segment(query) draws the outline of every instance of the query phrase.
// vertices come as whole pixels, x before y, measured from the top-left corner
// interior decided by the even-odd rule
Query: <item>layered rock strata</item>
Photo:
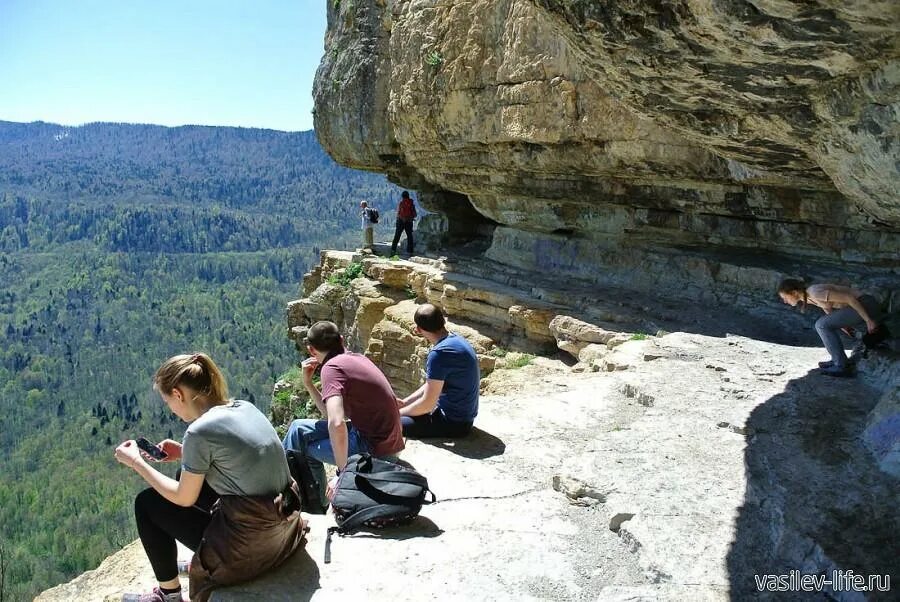
[[[674,2],[564,2],[539,0],[399,1],[360,0],[329,4],[326,50],[315,81],[316,130],[325,148],[342,164],[383,172],[404,185],[420,190],[420,203],[444,216],[444,242],[482,238],[492,260],[518,267],[628,287],[640,292],[695,298],[698,290],[770,302],[770,289],[761,290],[756,271],[762,266],[814,277],[897,285],[900,250],[900,142],[897,115],[900,110],[900,5],[892,2]]]

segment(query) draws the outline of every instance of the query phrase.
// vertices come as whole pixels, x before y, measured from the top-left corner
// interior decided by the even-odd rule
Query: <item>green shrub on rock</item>
[[[362,263],[354,262],[347,266],[347,267],[337,271],[328,278],[328,282],[331,284],[341,286],[345,288],[349,286],[352,281],[362,276],[362,271],[363,267]]]
[[[294,419],[303,418],[314,418],[318,419],[322,417],[313,401],[309,396],[303,384],[301,369],[295,367],[279,377],[273,388],[272,400],[269,411],[269,418],[280,437],[284,437],[288,427]],[[317,375],[313,382],[319,383]]]

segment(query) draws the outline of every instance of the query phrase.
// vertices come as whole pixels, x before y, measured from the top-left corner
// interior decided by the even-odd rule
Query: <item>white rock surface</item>
[[[876,394],[859,381],[830,380],[807,370],[823,357],[820,349],[779,346],[737,337],[718,338],[677,333],[618,346],[613,354],[628,370],[576,374],[560,363],[542,359],[518,370],[496,370],[487,381],[474,436],[458,442],[411,442],[403,455],[426,475],[440,503],[425,507],[416,524],[399,529],[334,539],[332,564],[323,564],[324,533],[331,517],[313,517],[309,545],[280,569],[251,583],[218,592],[214,600],[272,600],[741,600],[755,595],[753,572],[781,572],[793,568],[814,572],[840,567],[864,574],[888,573],[900,579],[897,557],[884,543],[897,534],[899,485],[882,472],[860,442]],[[152,575],[137,542],[74,581],[44,593],[38,600],[101,600],[126,590],[152,585]]]

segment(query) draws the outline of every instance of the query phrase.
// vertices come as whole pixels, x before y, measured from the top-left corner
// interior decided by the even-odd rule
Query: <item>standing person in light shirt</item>
[[[376,217],[377,213],[374,209],[369,206],[367,201],[361,201],[360,206],[360,210],[361,224],[363,232],[363,249],[371,249],[374,245],[374,226],[377,221]]]

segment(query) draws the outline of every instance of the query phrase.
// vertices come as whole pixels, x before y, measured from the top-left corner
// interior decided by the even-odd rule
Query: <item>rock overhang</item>
[[[889,3],[833,7],[830,2],[596,3],[515,0],[455,2],[366,0],[330,6],[326,50],[316,80],[316,128],[323,145],[343,164],[386,173],[398,183],[423,190],[423,201],[459,225],[492,240],[501,227],[639,248],[753,249],[844,264],[896,267],[900,238],[897,109],[900,98],[900,37],[887,17],[900,11]]]

